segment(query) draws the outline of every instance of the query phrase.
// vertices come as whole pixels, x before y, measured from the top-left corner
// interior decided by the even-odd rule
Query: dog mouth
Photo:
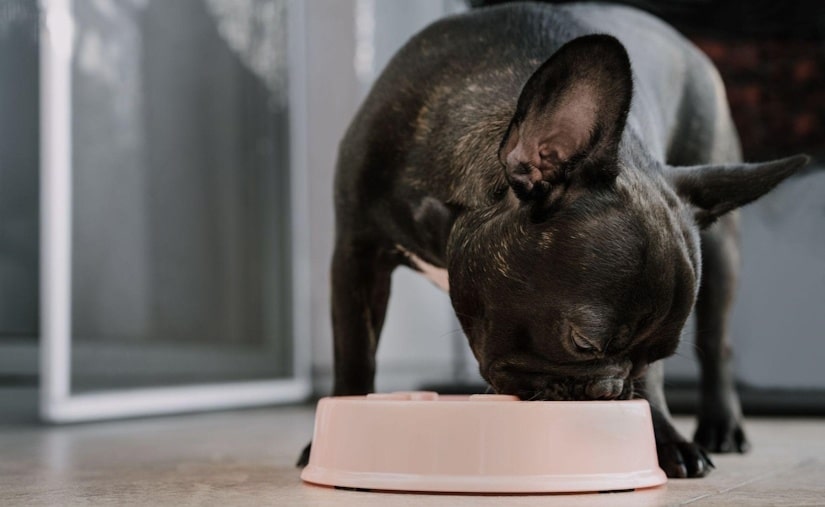
[[[530,387],[511,389],[506,388],[500,389],[493,387],[497,394],[517,395],[522,401],[563,401],[628,400],[633,398],[636,392],[634,385],[635,381],[631,379],[603,378],[586,381],[578,380],[574,382],[549,382],[543,386]]]
[[[642,365],[631,367],[627,366],[620,371],[613,370],[608,372],[572,375],[554,375],[549,372],[528,372],[509,369],[504,370],[496,369],[490,372],[487,380],[497,394],[514,395],[525,401],[581,401],[604,400],[628,400],[633,398],[641,384],[647,365]]]

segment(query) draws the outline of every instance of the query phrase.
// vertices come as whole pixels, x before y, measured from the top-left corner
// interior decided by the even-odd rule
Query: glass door
[[[42,0],[41,57],[41,413],[49,421],[70,421],[234,407],[303,399],[310,391],[307,346],[307,246],[303,171],[304,135],[302,3],[283,0],[110,0],[103,2]]]
[[[36,3],[23,0],[4,0],[0,5],[0,111],[4,112],[0,120],[0,422],[30,420],[36,416],[37,403],[38,291],[38,83],[38,9]]]

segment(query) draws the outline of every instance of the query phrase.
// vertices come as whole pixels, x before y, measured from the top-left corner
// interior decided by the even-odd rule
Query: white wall
[[[817,173],[789,180],[773,192],[747,208],[743,216],[742,244],[743,248],[743,266],[738,297],[732,320],[732,334],[734,341],[734,359],[738,377],[748,384],[760,387],[822,389],[825,385],[825,369],[822,364],[825,357],[825,198],[825,173],[821,167]]]
[[[822,197],[825,193],[825,173],[821,169],[810,175],[792,178],[764,197],[742,210],[741,234],[742,262],[737,292],[730,324],[735,372],[738,379],[751,386],[767,388],[822,389],[825,384],[825,371],[822,367],[822,360],[825,356],[825,225],[825,208]],[[689,322],[676,356],[668,359],[667,371],[670,378],[693,379],[698,376],[693,322]]]
[[[328,265],[332,250],[334,230],[332,203],[332,179],[338,142],[357,106],[358,86],[353,67],[354,46],[350,37],[354,29],[353,0],[317,0],[305,3],[307,28],[306,52],[308,78],[307,101],[307,159],[310,187],[310,222],[312,315],[311,336],[305,338],[312,341],[313,372],[327,372],[332,361],[332,343],[329,313],[329,288]],[[328,385],[320,385],[321,394],[329,394]]]

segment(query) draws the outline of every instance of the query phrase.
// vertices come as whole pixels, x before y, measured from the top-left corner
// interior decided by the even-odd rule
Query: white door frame
[[[184,386],[116,390],[77,394],[71,393],[71,250],[72,204],[71,64],[73,53],[74,31],[71,0],[39,0],[43,19],[40,25],[41,225],[41,292],[40,411],[42,419],[53,422],[68,422],[240,407],[299,401],[307,398],[311,392],[309,344],[310,294],[309,235],[306,170],[306,112],[305,15],[303,1],[291,0],[288,9],[290,122],[291,136],[290,157],[292,296],[293,378],[280,380],[233,382]]]

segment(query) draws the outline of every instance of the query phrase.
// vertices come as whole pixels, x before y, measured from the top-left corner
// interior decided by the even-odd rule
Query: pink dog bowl
[[[400,392],[362,396],[323,398],[318,404],[310,460],[300,476],[304,481],[322,485],[366,489],[434,492],[516,493],[587,492],[637,489],[665,484],[667,478],[658,465],[649,404],[643,400],[621,401],[523,402],[512,396],[493,395],[443,396],[430,392]]]

